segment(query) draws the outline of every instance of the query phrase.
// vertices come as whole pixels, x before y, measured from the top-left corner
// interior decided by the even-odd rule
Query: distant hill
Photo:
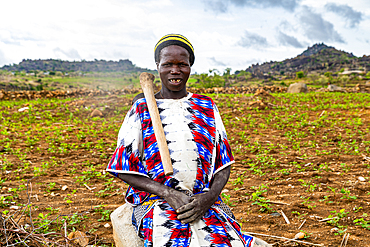
[[[277,61],[266,62],[260,65],[258,63],[249,67],[244,71],[250,72],[253,77],[264,78],[275,76],[282,76],[282,75],[294,77],[295,73],[299,71],[304,71],[306,74],[314,71],[320,73],[324,73],[328,71],[333,72],[337,72],[343,69],[366,69],[366,71],[370,71],[370,56],[356,57],[351,53],[338,50],[333,47],[328,46],[323,43],[319,43],[307,48],[306,50],[296,57],[277,62]]]
[[[128,59],[116,61],[97,60],[91,61],[66,61],[54,59],[39,59],[37,60],[25,59],[18,64],[6,65],[1,68],[0,69],[10,71],[24,71],[28,72],[39,71],[52,71],[71,72],[75,71],[88,72],[125,72],[129,73],[136,72],[155,72],[149,69],[141,68],[136,66]]]

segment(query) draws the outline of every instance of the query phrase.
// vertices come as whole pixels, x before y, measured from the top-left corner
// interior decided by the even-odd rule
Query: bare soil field
[[[370,94],[326,93],[310,93],[304,94],[272,94],[262,93],[254,96],[250,94],[211,94],[221,112],[235,158],[230,179],[222,194],[223,199],[231,208],[244,231],[264,235],[259,237],[277,246],[313,246],[306,243],[298,243],[277,238],[273,236],[293,239],[298,232],[305,233],[301,241],[324,246],[340,246],[343,240],[347,239],[347,246],[370,246],[370,192],[369,188],[370,148]],[[111,96],[107,95],[76,98],[0,101],[0,224],[0,246],[63,246],[74,243],[66,238],[71,232],[78,231],[85,233],[91,246],[113,246],[112,229],[109,218],[111,212],[124,203],[124,193],[128,186],[104,171],[115,148],[118,131],[134,95]]]

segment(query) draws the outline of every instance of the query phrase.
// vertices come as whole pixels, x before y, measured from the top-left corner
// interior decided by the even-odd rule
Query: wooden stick
[[[349,233],[345,233],[343,236],[340,247],[344,247],[348,244],[347,243],[349,237]]]
[[[84,185],[87,189],[91,191],[92,190],[88,185],[84,183]]]
[[[66,244],[67,247],[68,245],[68,240],[66,239],[68,239],[67,235],[68,237],[67,232],[67,224],[65,220],[64,225],[64,233]]]
[[[299,231],[305,223],[306,221],[306,219],[305,219],[298,229]]]
[[[286,205],[290,205],[290,204],[282,202],[272,201],[267,202],[270,203],[275,204]]]
[[[345,242],[344,247],[346,247],[348,239],[350,234],[348,232],[347,235]]]
[[[280,211],[287,224],[289,225],[290,223],[289,219],[287,217],[283,211],[282,210]]]
[[[288,241],[291,241],[299,243],[311,245],[316,246],[325,246],[322,244],[316,244],[308,242],[292,239],[287,238],[283,237],[276,236],[263,234],[247,232],[242,232],[249,235],[256,235],[260,236],[269,237],[280,239]]]
[[[337,219],[339,217],[333,217],[331,218],[327,218],[319,220],[319,222],[323,222],[328,221],[333,219]]]
[[[173,169],[167,144],[162,124],[154,95],[153,82],[156,77],[152,74],[146,72],[142,72],[140,76],[140,82],[146,101],[153,127],[159,150],[162,162],[165,175],[173,175]]]

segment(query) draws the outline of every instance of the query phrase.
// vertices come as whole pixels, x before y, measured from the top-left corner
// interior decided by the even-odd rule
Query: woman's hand
[[[218,197],[218,195],[214,195],[210,192],[206,192],[201,194],[197,194],[190,198],[190,203],[187,204],[179,208],[176,212],[178,213],[178,217],[177,218],[183,223],[190,223],[200,218],[205,215],[205,214],[211,207],[214,204]]]
[[[227,182],[230,174],[230,165],[222,170],[215,174],[215,176],[212,181],[210,190],[208,192],[197,194],[191,198],[189,203],[181,207],[177,211],[178,215],[178,219],[185,223],[189,223],[194,221],[202,217],[211,207],[217,200],[223,188]]]
[[[164,198],[171,207],[176,211],[180,208],[189,203],[190,203],[191,199],[191,197],[190,197],[184,193],[168,187],[168,192]]]
[[[181,192],[167,186],[159,183],[147,177],[137,175],[133,174],[118,174],[118,177],[133,187],[139,190],[154,194],[162,198],[168,202],[171,207],[175,210],[189,203],[191,198],[185,194]]]

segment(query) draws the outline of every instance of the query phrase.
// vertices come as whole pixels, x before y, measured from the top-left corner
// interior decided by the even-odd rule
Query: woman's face
[[[190,64],[189,59],[189,55],[188,51],[184,48],[180,46],[175,45],[171,45],[166,47],[161,50],[159,58],[159,63],[157,64],[157,68],[162,84],[163,95],[167,98],[178,98],[186,96],[186,84],[191,72]]]

